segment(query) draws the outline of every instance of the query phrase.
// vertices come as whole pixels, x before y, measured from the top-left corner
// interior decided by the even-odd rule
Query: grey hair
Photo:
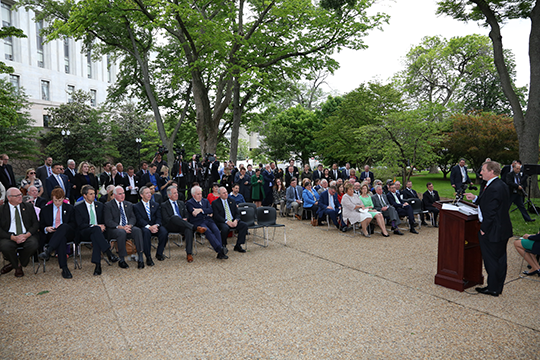
[[[120,186],[116,186],[115,188],[114,186],[113,194],[116,195],[117,195],[117,191],[118,189],[122,189],[122,190],[124,189]]]
[[[227,189],[226,188],[222,186],[223,187],[219,187],[218,192],[219,193],[220,193],[224,190],[228,193]]]
[[[202,193],[202,188],[199,186],[195,186],[193,187],[192,187],[191,191],[191,195],[194,195],[195,193],[195,192],[200,190]]]
[[[150,188],[146,186],[142,186],[144,187],[141,187],[139,191],[139,195],[141,195],[142,197],[143,192],[145,189],[149,189]]]
[[[68,165],[72,163],[76,163],[75,162],[73,159],[69,159],[67,162]]]

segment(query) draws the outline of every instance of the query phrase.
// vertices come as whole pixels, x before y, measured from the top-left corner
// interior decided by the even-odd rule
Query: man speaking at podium
[[[512,226],[509,214],[510,202],[509,190],[505,183],[498,178],[501,171],[499,163],[493,161],[483,162],[481,173],[482,177],[487,183],[480,191],[479,197],[469,192],[465,194],[468,200],[473,200],[478,206],[478,216],[481,223],[479,234],[479,241],[485,268],[488,275],[487,282],[488,286],[474,288],[477,292],[493,296],[499,296],[502,292],[506,276],[507,266],[507,255],[506,251],[508,239],[513,235]]]

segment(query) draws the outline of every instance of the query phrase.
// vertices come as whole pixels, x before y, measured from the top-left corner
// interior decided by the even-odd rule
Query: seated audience
[[[228,243],[227,239],[230,231],[238,231],[237,241],[233,250],[242,253],[246,252],[241,245],[245,244],[247,231],[248,231],[248,225],[240,219],[240,214],[234,201],[228,198],[227,188],[223,187],[219,187],[219,193],[220,197],[212,203],[213,213],[213,219],[218,228],[220,229],[222,246],[226,248]]]
[[[136,219],[136,226],[141,229],[143,240],[143,251],[146,257],[148,266],[153,266],[154,264],[151,255],[151,237],[157,237],[158,241],[158,244],[156,252],[156,258],[158,261],[162,261],[166,258],[163,254],[168,238],[168,232],[165,227],[162,226],[162,217],[160,205],[156,202],[151,200],[152,195],[150,189],[147,187],[143,187],[139,190],[139,194],[141,197],[141,201],[135,204],[133,207]]]
[[[530,266],[532,270],[530,271],[523,271],[523,274],[528,275],[526,276],[536,275],[540,276],[540,266],[535,255],[540,255],[540,233],[532,235],[533,234],[526,234],[520,239],[514,241],[514,245],[519,254],[525,259]]]
[[[232,191],[229,196],[231,198],[235,201],[236,205],[240,204],[241,203],[245,203],[246,201],[242,194],[239,192],[240,188],[240,185],[236,183],[236,184],[233,185],[232,190]]]
[[[318,170],[314,170],[312,176],[312,180],[315,181],[316,179],[321,180],[323,177],[324,172],[323,169],[323,164],[318,164],[317,169]]]
[[[213,183],[212,188],[212,192],[208,194],[207,198],[210,204],[212,204],[214,200],[218,199],[220,197],[219,194],[219,186],[217,183]]]
[[[372,199],[373,205],[376,210],[381,212],[386,219],[390,222],[391,226],[391,230],[395,232],[393,234],[402,235],[404,234],[398,229],[398,226],[401,222],[399,215],[396,209],[391,205],[389,203],[385,194],[383,192],[381,184],[375,186],[376,194],[372,195]]]
[[[374,176],[373,172],[370,171],[370,169],[369,165],[365,165],[364,167],[364,171],[360,174],[360,178],[359,181],[362,182],[368,177],[371,178],[371,182],[373,183],[375,179]]]
[[[40,214],[40,228],[45,235],[47,244],[43,253],[39,254],[39,259],[49,260],[52,252],[55,251],[58,259],[58,264],[62,271],[62,277],[66,279],[71,279],[72,275],[68,268],[67,261],[66,244],[73,241],[75,237],[76,221],[73,206],[67,203],[64,203],[65,195],[64,191],[60,188],[54,188],[51,193],[51,197],[52,203],[44,207]]]
[[[342,199],[345,193],[345,188],[343,184],[341,183],[340,185],[339,183],[336,185],[337,191],[338,202],[341,204],[342,203]]]
[[[286,189],[286,206],[287,212],[292,209],[295,217],[299,220],[301,220],[303,209],[302,187],[297,185],[297,179],[293,177],[290,182],[290,186]]]
[[[304,189],[302,193],[303,205],[303,209],[308,210],[312,210],[314,214],[316,213],[318,208],[319,194],[315,191],[312,188],[311,183],[309,180],[305,180],[304,183]]]
[[[350,171],[350,177],[349,175],[348,180],[351,180],[358,181],[358,178],[356,176],[356,170],[353,168],[351,168]]]
[[[388,203],[394,207],[397,211],[400,216],[404,216],[408,217],[410,226],[410,232],[415,234],[419,234],[415,229],[416,224],[414,218],[413,210],[411,206],[406,202],[401,201],[396,191],[395,184],[391,184],[389,188],[389,192],[387,195]]]
[[[358,196],[354,194],[353,184],[347,184],[345,188],[346,192],[343,196],[342,203],[341,203],[343,211],[343,220],[346,224],[347,220],[353,227],[355,223],[360,223],[362,228],[362,234],[366,237],[370,237],[369,233],[368,228],[373,216],[365,207],[363,203]]]
[[[317,191],[319,194],[320,195],[325,191],[329,190],[328,189],[328,180],[327,180],[323,178],[320,182],[320,187]]]
[[[142,232],[140,228],[136,226],[137,220],[133,208],[133,204],[125,200],[125,194],[124,190],[121,186],[117,186],[113,190],[114,199],[105,204],[104,211],[105,224],[107,228],[107,232],[109,239],[116,239],[118,248],[119,257],[120,259],[118,263],[120,268],[130,268],[125,259],[127,255],[126,244],[126,239],[132,239],[137,250],[138,258],[138,269],[144,268],[143,250],[145,249],[143,241]]]
[[[38,196],[42,195],[44,191],[43,185],[40,179],[36,178],[36,173],[35,169],[31,168],[26,171],[26,176],[21,182],[21,188],[25,190],[25,192],[27,191],[30,186],[35,186],[38,190]]]
[[[218,259],[228,259],[227,252],[227,248],[222,246],[221,238],[221,234],[212,217],[213,215],[213,210],[208,200],[203,198],[202,193],[202,188],[198,186],[193,186],[191,190],[192,198],[187,201],[186,204],[189,216],[188,219],[194,226],[206,228],[205,235],[216,253]]]
[[[385,222],[384,218],[381,212],[375,210],[374,207],[371,195],[369,191],[368,178],[366,178],[365,182],[361,184],[361,190],[360,199],[364,205],[369,211],[376,220],[381,230],[382,235],[385,237],[390,237],[386,229]]]
[[[401,192],[402,198],[403,200],[414,199],[419,199],[418,193],[413,189],[412,188],[412,180],[411,182],[410,180],[406,182],[406,185]],[[425,222],[425,218],[423,213],[420,213],[420,218],[422,227],[423,226],[427,226],[427,223]],[[424,209],[425,209],[423,205],[422,207]]]
[[[308,164],[306,164],[305,166],[304,164],[304,169],[302,173],[301,174],[301,181],[304,181],[304,179],[309,179],[310,181],[313,179],[313,175]]]
[[[321,188],[320,183],[320,179],[315,179],[313,182],[312,186],[314,191],[319,192],[317,191]]]
[[[327,181],[327,183],[329,183],[333,180],[334,180],[331,175],[331,173],[329,169],[327,168],[325,168],[323,172],[323,177],[321,178]]]
[[[280,216],[285,216],[286,212],[287,211],[284,211],[286,207],[286,190],[283,184],[282,183],[281,179],[277,178],[275,181],[275,184],[273,188],[273,202],[276,207],[279,205]]]
[[[34,256],[38,248],[38,236],[39,222],[31,204],[22,202],[22,193],[16,188],[12,187],[7,189],[6,194],[6,200],[0,209],[0,249],[4,258],[9,262],[0,271],[2,275],[10,272],[11,270],[15,269],[15,277],[21,277],[25,275],[22,268],[28,265],[31,256]],[[19,246],[23,249],[18,251]]]
[[[348,231],[348,227],[343,222],[341,218],[341,206],[337,199],[337,190],[335,186],[331,186],[320,195],[319,204],[319,208],[317,214],[318,218],[324,218],[327,214],[337,228],[344,232]],[[340,228],[340,222],[342,225]]]
[[[101,253],[104,253],[112,263],[119,261],[118,257],[112,254],[110,246],[105,236],[106,229],[103,212],[104,206],[101,202],[95,202],[96,190],[90,185],[84,185],[80,191],[85,201],[80,202],[74,207],[75,211],[75,218],[77,229],[79,233],[79,240],[85,242],[92,241],[92,255],[91,262],[95,264],[95,267],[93,275],[98,276],[102,274],[101,261]]]
[[[433,223],[435,227],[438,227],[437,222],[437,218],[439,213],[439,209],[434,206],[434,202],[441,200],[438,193],[434,188],[432,182],[426,183],[427,191],[423,193],[423,197],[422,201],[424,209],[432,213],[434,218],[433,219]]]

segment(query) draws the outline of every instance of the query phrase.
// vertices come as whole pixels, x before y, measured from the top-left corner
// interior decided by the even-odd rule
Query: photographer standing
[[[187,196],[188,194],[188,199],[191,198],[191,191],[190,191],[192,187],[194,182],[199,182],[200,165],[199,161],[200,155],[194,153],[191,159],[187,164],[187,184],[186,184],[188,191]]]
[[[466,166],[465,159],[461,158],[459,164],[453,167],[451,171],[450,182],[451,180],[451,185],[457,191],[463,187],[463,185],[473,185],[468,175],[467,167]]]
[[[185,150],[181,149],[178,153],[174,164],[171,173],[171,177],[177,182],[178,186],[178,193],[183,195],[181,200],[184,201],[185,199],[185,191],[188,190],[188,178],[189,174],[188,165],[184,160]]]
[[[502,180],[504,180],[508,186],[510,190],[510,202],[515,204],[520,211],[523,217],[526,222],[532,222],[536,220],[531,218],[526,210],[524,206],[523,200],[523,196],[526,196],[525,189],[527,185],[528,176],[521,171],[521,167],[522,165],[520,160],[516,160],[513,166],[513,171],[509,172]]]
[[[163,156],[169,152],[165,146],[159,146],[152,163],[155,163],[157,166],[157,170],[156,170],[158,174],[161,174],[161,167],[163,166],[167,166],[168,168],[168,164],[167,162],[163,160]]]

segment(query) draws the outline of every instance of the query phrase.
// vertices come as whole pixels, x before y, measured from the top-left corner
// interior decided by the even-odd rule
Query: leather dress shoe
[[[247,251],[240,246],[235,246],[233,250],[237,252],[243,253],[247,253],[245,252]]]
[[[350,229],[346,226],[343,226],[340,230],[343,232],[346,232]]]
[[[391,235],[382,233],[382,236],[384,237],[388,237]]]
[[[227,255],[226,254],[228,253],[228,249],[227,246],[223,246],[222,248],[223,254]]]
[[[532,218],[528,220],[524,220],[527,222],[532,222],[536,221],[536,218],[532,219],[534,218]]]
[[[298,220],[302,220],[301,216],[297,214],[295,214],[295,218]]]
[[[143,269],[145,267],[144,263],[145,262],[141,260],[139,261],[138,262],[138,269]]]
[[[51,256],[50,251],[48,245],[43,252],[38,255],[38,258],[43,260],[47,261],[49,260]]]
[[[187,254],[187,262],[189,263],[193,262],[193,258],[192,254]]]
[[[147,257],[146,264],[149,266],[154,266],[155,264],[152,259],[151,257]]]
[[[73,277],[71,273],[67,267],[63,267],[65,268],[62,268],[62,277],[66,279],[71,279]]]
[[[102,271],[101,264],[96,264],[95,269],[93,274],[94,276],[98,276],[102,274]]]
[[[531,272],[523,271],[523,274],[529,276],[536,275],[540,276],[540,270],[536,270]]]
[[[223,252],[219,252],[217,255],[217,259],[228,259],[228,256],[222,251]]]
[[[1,273],[2,275],[8,273],[13,270],[13,265],[10,263],[9,263],[3,267],[0,271],[0,275]]]
[[[199,226],[196,228],[196,232],[202,234],[204,234],[205,233],[207,229],[204,227]]]
[[[118,263],[120,268],[125,268],[123,269],[129,268],[129,266],[126,262],[125,260],[120,259]]]
[[[396,228],[394,231],[394,234],[399,235],[404,235],[400,230]]]
[[[155,256],[158,261],[162,261],[165,260],[165,256],[160,254],[156,254],[156,256]]]
[[[436,224],[432,225],[436,228],[438,228],[438,224]]]
[[[119,257],[115,255],[112,255],[108,257],[108,258],[111,263],[115,263],[119,261],[120,259]]]
[[[499,296],[499,293],[494,291],[488,290],[487,286],[482,288],[478,287],[474,289],[479,293],[489,295],[497,297]]]
[[[415,228],[412,228],[411,227],[410,232],[415,234],[419,234],[417,230]]]
[[[20,266],[16,268],[15,273],[15,277],[22,277],[24,276],[24,272],[23,271],[22,266]]]
[[[422,221],[421,224],[423,226],[427,226],[428,224],[424,221]]]

